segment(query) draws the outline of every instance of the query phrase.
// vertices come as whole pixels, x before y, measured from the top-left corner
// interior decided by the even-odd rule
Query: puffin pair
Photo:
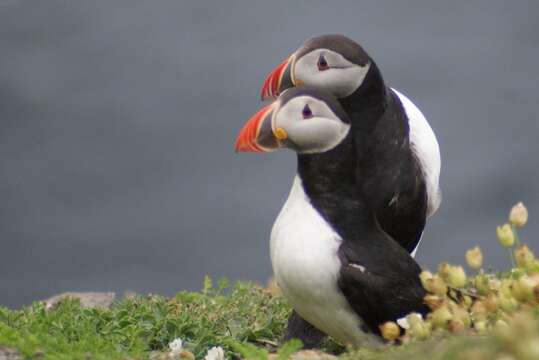
[[[273,227],[271,235],[271,257],[275,277],[284,294],[294,307],[285,338],[299,337],[306,346],[316,346],[326,333],[344,343],[358,345],[377,339],[380,334],[379,325],[387,321],[396,321],[411,312],[426,313],[428,308],[423,304],[424,291],[419,279],[420,268],[412,257],[419,243],[426,219],[437,210],[440,202],[438,183],[440,168],[439,148],[435,136],[422,114],[406,97],[385,85],[379,70],[374,62],[358,44],[341,35],[327,35],[310,39],[267,77],[262,89],[262,98],[279,97],[252,117],[240,132],[236,144],[236,151],[266,152],[288,147],[297,153],[298,171],[289,196]]]

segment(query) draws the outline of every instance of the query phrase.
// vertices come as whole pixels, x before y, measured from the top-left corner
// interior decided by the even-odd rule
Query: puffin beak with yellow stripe
[[[308,40],[296,51],[272,70],[265,79],[261,91],[262,100],[277,97],[286,89],[303,84],[328,91],[338,98],[343,98],[351,95],[361,87],[369,74],[376,79],[378,72],[375,64],[366,52],[358,45],[345,38],[336,36],[323,36]]]
[[[273,70],[269,73],[264,82],[261,91],[261,99],[264,100],[277,97],[283,90],[295,86],[302,84],[294,80],[294,76],[292,72],[294,68],[295,54],[293,54],[283,61]]]
[[[320,153],[331,149],[340,143],[347,134],[350,128],[350,121],[336,100],[330,101],[317,92],[313,92],[308,88],[300,87],[293,91],[287,90],[273,103],[264,107],[251,117],[241,130],[238,136],[235,147],[236,152],[269,152],[284,147],[301,154]]]
[[[264,107],[251,117],[239,133],[235,147],[236,152],[269,152],[275,150],[281,146],[280,141],[285,140],[288,136],[286,130],[279,128],[273,128],[274,109],[277,102],[271,104]]]

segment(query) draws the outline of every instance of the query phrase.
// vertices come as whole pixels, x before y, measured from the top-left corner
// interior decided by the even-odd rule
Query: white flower
[[[527,209],[522,202],[520,202],[514,206],[513,207],[510,212],[509,217],[509,222],[513,225],[518,227],[522,227],[523,226],[527,223],[528,219],[528,213]]]
[[[483,256],[481,250],[478,245],[475,247],[466,251],[465,256],[466,261],[468,265],[469,266],[474,269],[478,269],[481,268],[483,261]]]
[[[500,244],[504,247],[509,248],[513,246],[515,241],[513,230],[509,224],[505,224],[502,226],[497,226],[496,233],[497,231],[497,237]]]
[[[207,354],[204,359],[207,360],[225,360],[224,350],[220,347],[211,347],[213,348],[209,349]]]
[[[178,355],[179,355],[183,348],[183,342],[181,338],[177,338],[170,342],[169,344],[170,352],[170,356],[172,357]]]

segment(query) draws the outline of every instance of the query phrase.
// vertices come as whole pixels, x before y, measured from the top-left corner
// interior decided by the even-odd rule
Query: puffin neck
[[[390,88],[386,87],[382,76],[376,64],[373,61],[363,83],[356,91],[346,98],[338,99],[341,105],[352,121],[352,130],[358,150],[358,154],[368,155],[368,159],[375,159],[390,158],[397,159],[404,149],[409,150],[408,138],[409,128],[407,120],[401,116],[396,116],[392,114],[403,114],[402,105],[398,97]],[[371,164],[373,169],[379,167],[381,164]],[[386,139],[395,139],[389,143]],[[365,159],[357,159],[362,161]]]
[[[370,129],[376,125],[377,121],[387,106],[387,90],[380,71],[375,63],[371,61],[371,65],[362,85],[356,91],[344,98],[338,100],[348,115],[353,119],[361,118],[361,121],[352,121],[357,123],[356,126],[366,130]]]
[[[329,151],[317,154],[298,154],[298,175],[302,181],[303,188],[313,206],[341,237],[348,239],[353,239],[375,229],[377,225],[373,214],[368,209],[359,195],[360,190],[356,181],[356,164],[353,139],[349,134],[341,144]]]

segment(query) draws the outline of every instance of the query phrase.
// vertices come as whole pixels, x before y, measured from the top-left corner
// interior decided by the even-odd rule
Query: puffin
[[[441,200],[439,181],[441,163],[439,146],[435,135],[425,117],[410,99],[395,89],[386,86],[378,66],[362,47],[353,40],[337,33],[312,38],[307,41],[268,74],[261,90],[262,100],[276,97],[286,89],[304,84],[329,92],[336,97],[351,120],[352,132],[357,141],[355,169],[360,173],[370,172],[369,176],[362,177],[368,180],[357,185],[361,187],[360,196],[374,209],[379,226],[406,250],[415,256],[428,217],[438,210]],[[316,347],[325,336],[294,312],[290,317],[284,339],[300,338],[307,347]]]
[[[402,93],[385,85],[381,72],[375,62],[359,44],[341,34],[331,34],[311,38],[273,70],[267,77],[262,87],[261,96],[263,100],[278,96],[283,90],[303,84],[329,92],[336,97],[351,120],[352,132],[356,140],[356,170],[361,174],[370,173],[365,177],[371,180],[362,182],[361,196],[375,211],[377,219],[382,229],[409,252],[415,256],[427,218],[436,212],[441,202],[439,183],[441,163],[439,146],[435,135],[421,111]]]
[[[380,325],[388,321],[396,321],[413,312],[425,315],[429,310],[422,300],[426,294],[419,279],[420,267],[405,249],[386,232],[381,229],[375,212],[360,194],[362,182],[369,181],[366,177],[376,174],[368,169],[363,173],[356,171],[357,143],[360,139],[352,131],[353,121],[336,98],[329,92],[303,85],[286,90],[272,103],[264,107],[248,120],[238,135],[235,147],[237,152],[252,152],[263,153],[285,148],[297,153],[297,172],[289,195],[272,228],[270,239],[271,261],[276,281],[297,314],[322,333],[328,334],[342,343],[357,346],[381,342]]]

